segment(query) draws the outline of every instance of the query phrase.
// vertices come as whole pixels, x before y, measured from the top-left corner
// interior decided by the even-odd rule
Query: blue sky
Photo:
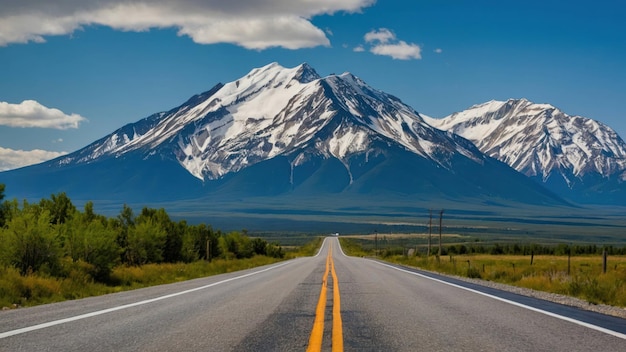
[[[441,117],[493,99],[526,98],[537,103],[549,103],[569,114],[592,118],[613,127],[624,139],[626,135],[626,116],[623,112],[626,93],[626,8],[622,1],[486,1],[322,0],[312,1],[274,0],[206,1],[51,0],[0,1],[0,170],[37,162],[84,147],[120,127],[154,113],[178,106],[192,95],[208,90],[219,82],[233,81],[254,69],[275,61],[288,68],[307,61],[322,76],[350,71],[374,87],[394,95],[425,115]]]

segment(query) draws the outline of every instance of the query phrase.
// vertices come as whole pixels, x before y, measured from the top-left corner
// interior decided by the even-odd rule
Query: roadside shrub
[[[22,277],[17,269],[12,267],[3,267],[0,271],[0,307],[12,307],[20,303],[21,292],[19,288]]]
[[[61,254],[59,242],[55,226],[50,224],[50,216],[48,211],[43,211],[37,206],[25,205],[25,210],[20,214],[15,216],[9,220],[4,229],[0,229],[0,238],[3,243],[3,247],[6,246],[2,252],[5,257],[4,261],[18,269],[22,275],[43,270],[51,274],[55,274],[59,268],[59,261]]]
[[[472,278],[481,279],[482,277],[480,272],[478,268],[474,267],[471,267],[467,269],[466,275],[468,278]]]
[[[501,270],[497,270],[497,271],[492,272],[490,276],[491,276],[491,280],[492,279],[495,281],[506,278],[508,275],[509,274],[505,271]]]
[[[613,283],[599,281],[596,277],[583,277],[575,275],[569,283],[568,288],[568,294],[586,299],[589,302],[593,304],[609,304],[617,299],[616,298],[618,289],[621,285],[621,282]]]
[[[284,258],[285,256],[285,252],[282,248],[282,247],[276,244],[267,244],[266,249],[266,255],[273,258]]]
[[[62,300],[61,293],[61,283],[57,278],[42,277],[35,274],[21,275],[17,269],[13,268],[6,268],[0,277],[0,302],[3,307],[16,307],[28,305],[33,305],[55,301]]]

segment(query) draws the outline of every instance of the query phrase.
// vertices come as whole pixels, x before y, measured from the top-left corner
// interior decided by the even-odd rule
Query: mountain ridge
[[[529,177],[533,178],[561,194],[569,196],[583,202],[587,200],[600,201],[603,194],[594,195],[594,190],[620,201],[615,192],[625,196],[626,166],[626,145],[619,135],[609,127],[597,121],[576,115],[572,116],[549,104],[536,104],[524,99],[510,99],[506,101],[491,101],[473,106],[463,111],[455,113],[441,119],[426,118],[428,123],[436,127],[462,136],[475,143],[482,152],[503,162]]]
[[[235,81],[216,85],[210,90],[192,97],[176,108],[151,115],[133,124],[128,124],[80,150],[45,163],[10,172],[0,173],[0,182],[8,184],[7,188],[34,198],[61,191],[86,197],[122,202],[153,202],[187,199],[206,199],[208,203],[221,200],[238,204],[256,197],[276,197],[293,201],[305,197],[313,197],[330,206],[337,197],[353,200],[355,207],[366,207],[362,197],[371,197],[371,202],[397,202],[408,204],[418,198],[425,202],[452,199],[477,204],[500,204],[507,203],[568,206],[566,201],[515,171],[505,164],[484,154],[471,142],[455,134],[434,128],[414,109],[395,97],[372,87],[351,73],[321,77],[307,63],[291,68],[285,68],[276,63],[253,69]]]
[[[209,91],[193,97],[186,103],[166,113],[154,114],[140,122],[140,132],[134,123],[115,132],[90,149],[91,154],[78,159],[73,155],[68,155],[58,160],[58,165],[91,160],[106,155],[120,155],[147,146],[152,149],[175,138],[179,147],[175,153],[178,160],[191,174],[200,179],[216,179],[231,171],[237,171],[251,163],[271,158],[284,153],[305,143],[324,127],[341,110],[348,112],[366,129],[352,127],[334,134],[324,152],[341,160],[350,152],[364,151],[368,146],[359,144],[367,141],[366,135],[373,131],[388,138],[397,139],[407,148],[422,156],[430,158],[445,166],[445,160],[432,154],[446,154],[458,149],[480,163],[481,155],[473,150],[473,146],[463,145],[448,136],[440,135],[436,144],[428,143],[422,135],[440,133],[423,122],[420,115],[394,97],[371,88],[361,80],[349,73],[322,78],[306,63],[291,69],[285,69],[276,63],[255,69],[240,79],[223,85],[217,85]],[[376,110],[381,100],[386,101],[387,111]],[[391,119],[376,118],[382,114],[397,114]],[[248,137],[244,146],[241,140]],[[375,103],[368,97],[375,97]]]

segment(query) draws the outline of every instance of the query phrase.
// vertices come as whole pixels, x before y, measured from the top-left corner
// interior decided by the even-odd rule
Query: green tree
[[[284,258],[285,256],[285,252],[282,248],[282,247],[277,244],[273,243],[271,243],[266,245],[266,255],[270,257],[277,258]]]
[[[251,242],[252,248],[254,253],[260,255],[265,255],[267,254],[267,250],[268,242],[260,238],[254,238]]]
[[[94,217],[87,214],[79,214],[67,223],[66,227],[64,245],[65,255],[70,256],[74,262],[81,260],[91,265],[93,269],[89,274],[95,279],[99,281],[106,281],[113,269],[120,261],[120,254],[121,250],[116,240],[117,232],[96,216]]]
[[[249,237],[243,235],[238,232],[233,232],[221,237],[224,239],[220,243],[223,248],[223,252],[226,253],[227,252],[232,254],[235,258],[239,259],[244,258],[248,258],[252,257],[254,253],[252,245],[252,242]]]
[[[182,248],[184,229],[186,227],[186,223],[179,225],[172,221],[169,216],[163,208],[155,209],[144,207],[139,215],[134,221],[138,223],[150,218],[156,225],[161,227],[166,232],[166,238],[163,250],[163,261],[168,262],[177,262],[182,260]]]
[[[3,200],[5,196],[5,186],[4,184],[0,184],[0,228],[4,226],[5,222],[5,204],[3,201]]]
[[[126,204],[124,204],[122,210],[118,216],[118,219],[122,225],[122,226],[127,228],[133,225],[134,225],[134,214],[132,208],[130,207]]]
[[[189,263],[200,259],[199,248],[196,247],[196,237],[192,227],[186,226],[184,232],[182,241],[181,254],[181,258],[183,262]]]
[[[183,260],[182,254],[183,242],[183,238],[187,225],[185,221],[182,221],[177,223],[172,221],[169,224],[166,230],[166,241],[164,247],[164,261],[172,263],[179,262]]]
[[[19,270],[22,275],[37,271],[44,270],[51,274],[56,274],[60,267],[60,246],[58,236],[57,229],[50,221],[51,217],[48,211],[39,209],[39,205],[31,205],[25,202],[24,208],[20,211],[14,214],[8,222],[2,232],[3,253],[7,262]]]
[[[2,213],[4,224],[4,225],[8,224],[9,220],[15,216],[21,213],[20,205],[16,198],[12,200],[5,200],[2,204]],[[23,204],[28,204],[25,200]]]
[[[115,228],[117,232],[117,242],[121,249],[122,248],[121,258],[123,262],[128,263],[127,261],[129,257],[128,248],[128,235],[129,231],[134,225],[134,217],[133,210],[127,204],[123,204],[123,208],[117,218],[110,220],[110,227]]]
[[[213,229],[205,224],[198,224],[200,225],[188,226],[186,227],[183,235],[183,243],[181,251],[181,254],[185,261],[189,262],[201,259],[209,259],[221,256],[222,252],[220,245],[220,233],[213,232]]]
[[[219,256],[225,259],[231,259],[235,258],[235,254],[231,251],[232,247],[232,246],[227,239],[226,236],[220,236],[218,239],[218,245],[221,255]]]
[[[63,192],[51,195],[51,199],[41,199],[40,204],[41,208],[49,211],[51,218],[51,224],[62,224],[66,222],[76,211],[76,207],[72,203],[68,196]]]
[[[159,263],[163,261],[163,249],[166,238],[166,233],[159,225],[148,219],[137,224],[133,227],[129,227],[126,252],[127,257],[126,262],[131,265],[141,265],[149,263]]]
[[[89,223],[95,220],[99,220],[104,223],[106,223],[106,217],[99,215],[94,212],[94,206],[92,201],[89,201],[85,204],[84,209],[84,215],[82,221]]]

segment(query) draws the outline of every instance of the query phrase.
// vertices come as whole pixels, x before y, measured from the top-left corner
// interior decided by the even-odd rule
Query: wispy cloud
[[[35,0],[26,2],[22,1],[3,2],[0,17],[0,46],[12,43],[45,42],[45,36],[66,35],[89,25],[101,25],[124,31],[144,31],[161,28],[177,28],[179,35],[189,36],[194,41],[201,44],[232,43],[246,48],[259,50],[271,47],[281,47],[292,49],[331,45],[324,31],[311,23],[310,19],[316,15],[329,14],[340,12],[357,12],[373,4],[376,0],[330,0],[308,1],[280,0],[253,0],[231,1],[211,0],[207,1],[189,0],[170,1],[166,0],[138,0],[134,1],[122,0],[76,0],[62,1]]]
[[[49,108],[33,100],[26,100],[19,104],[12,104],[5,102],[0,102],[0,125],[12,127],[22,127],[26,128],[35,127],[40,128],[63,129],[77,128],[81,122],[87,121],[87,119],[77,114],[67,114],[58,109],[53,108]]]
[[[28,151],[20,150],[16,150],[0,147],[0,171],[4,171],[39,163],[67,154],[68,153],[62,152],[48,151],[37,149]]]
[[[387,43],[391,41],[396,39],[396,36],[390,30],[385,28],[380,28],[382,29],[371,31],[365,34],[364,38],[366,42],[374,42]]]
[[[435,53],[440,54],[444,51],[440,48],[436,48],[434,51]]]
[[[354,52],[364,52],[365,50],[365,48],[361,45],[358,46],[353,49]]]
[[[367,43],[371,45],[370,52],[379,55],[389,56],[395,59],[404,60],[417,59],[421,59],[421,48],[418,44],[410,43],[397,39],[396,35],[391,30],[384,28],[379,28],[381,29],[371,31],[365,34],[364,38]]]

